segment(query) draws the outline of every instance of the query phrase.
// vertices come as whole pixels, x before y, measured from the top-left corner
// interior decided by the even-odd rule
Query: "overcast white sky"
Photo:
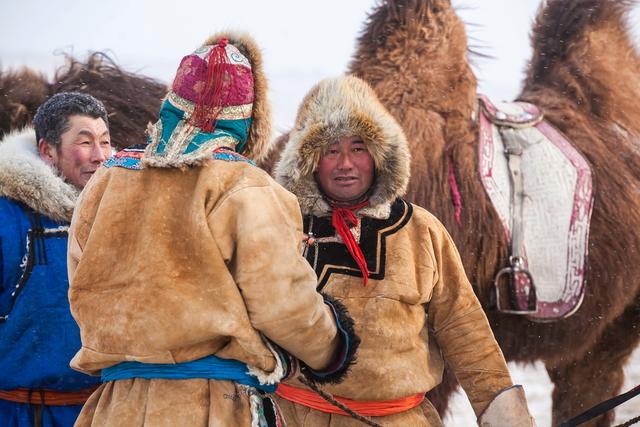
[[[3,68],[27,65],[50,73],[62,60],[61,51],[83,56],[90,50],[107,50],[126,68],[170,82],[181,57],[193,50],[212,33],[226,29],[242,29],[251,32],[263,49],[266,68],[271,85],[277,129],[284,130],[292,123],[298,104],[307,90],[319,79],[340,74],[344,71],[353,51],[355,40],[369,11],[376,5],[376,0],[334,0],[312,1],[292,0],[246,1],[186,0],[169,2],[145,0],[141,1],[121,0],[90,2],[83,0],[1,0],[0,13],[3,23],[0,27],[0,64]],[[472,43],[495,59],[478,59],[476,68],[480,82],[480,91],[498,99],[510,99],[517,95],[526,61],[530,54],[528,36],[539,0],[453,0],[467,26]],[[634,22],[640,21],[640,13],[634,13]]]

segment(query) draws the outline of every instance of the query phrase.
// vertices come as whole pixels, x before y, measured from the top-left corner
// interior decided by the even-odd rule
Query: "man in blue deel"
[[[80,346],[79,330],[70,313],[67,295],[67,230],[79,192],[97,169],[112,153],[106,110],[101,102],[89,95],[77,93],[58,93],[40,106],[33,120],[33,127],[9,134],[0,143],[0,427],[29,426],[72,426],[83,404],[100,380],[72,370],[68,363]]]

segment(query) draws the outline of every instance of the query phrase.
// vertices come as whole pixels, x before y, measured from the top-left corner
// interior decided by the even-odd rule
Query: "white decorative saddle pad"
[[[521,169],[525,195],[522,214],[523,244],[520,252],[525,254],[528,269],[533,279],[537,298],[536,310],[527,314],[532,320],[545,321],[570,316],[578,309],[583,299],[585,268],[588,246],[589,223],[593,204],[591,170],[584,158],[575,150],[563,135],[544,120],[540,111],[535,105],[522,102],[493,104],[484,96],[479,97],[479,166],[482,182],[503,224],[507,240],[511,242],[512,207],[511,202],[512,184],[500,128],[511,128],[527,141],[521,157]],[[518,288],[521,284],[516,279],[513,290],[518,307],[525,309],[530,289]]]

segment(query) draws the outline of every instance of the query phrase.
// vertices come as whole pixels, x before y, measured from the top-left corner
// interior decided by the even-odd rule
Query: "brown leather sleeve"
[[[331,362],[339,342],[334,316],[316,289],[317,280],[315,273],[301,254],[302,220],[296,198],[274,182],[272,185],[246,187],[236,191],[220,203],[209,215],[208,220],[216,241],[236,283],[242,293],[252,325],[271,340],[312,368],[321,370]]]
[[[429,322],[445,359],[454,372],[459,382],[465,391],[476,414],[480,414],[494,398],[499,391],[513,384],[503,354],[496,341],[480,304],[466,276],[456,247],[443,226],[432,229],[431,233],[436,269],[432,298],[429,304],[428,315]]]

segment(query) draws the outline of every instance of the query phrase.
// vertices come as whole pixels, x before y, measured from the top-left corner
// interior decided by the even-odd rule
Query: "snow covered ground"
[[[538,427],[547,427],[551,425],[551,394],[553,386],[549,379],[544,367],[540,362],[536,364],[527,366],[510,364],[510,367],[514,381],[524,386],[530,408],[536,420]],[[445,419],[445,426],[450,427],[463,427],[476,425],[475,417],[463,391],[458,391],[455,396],[450,407],[450,412]],[[640,384],[640,348],[637,348],[625,369],[625,383],[623,387],[623,393]],[[625,422],[640,415],[640,396],[637,396],[615,409],[615,425]]]

